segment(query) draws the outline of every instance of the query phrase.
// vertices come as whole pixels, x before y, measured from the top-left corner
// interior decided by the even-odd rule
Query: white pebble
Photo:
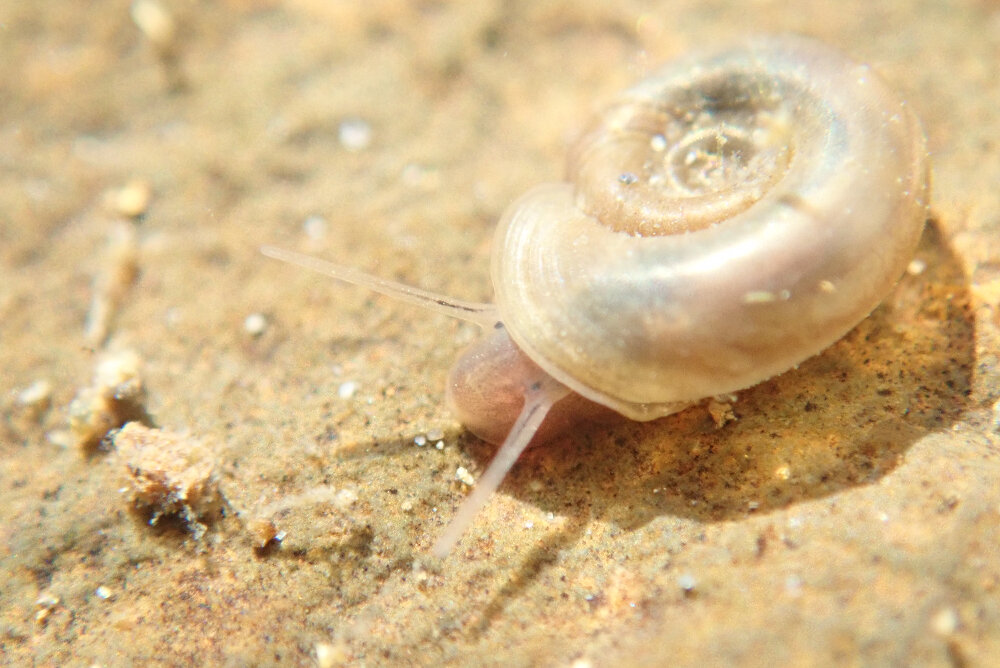
[[[133,180],[120,189],[109,191],[105,196],[106,205],[114,212],[122,216],[133,218],[138,218],[146,212],[152,196],[151,186],[147,182],[140,180]]]
[[[472,486],[474,483],[474,478],[468,470],[464,467],[459,466],[456,470],[455,478],[459,480],[467,485]]]
[[[947,607],[938,611],[931,619],[931,627],[936,634],[943,636],[948,636],[953,634],[958,628],[960,620],[956,611],[953,608]]]
[[[113,595],[112,591],[107,587],[102,585],[97,587],[95,591],[95,595],[102,600],[106,600],[110,599]]]
[[[351,506],[358,498],[358,494],[354,490],[348,489],[343,489],[335,493],[334,500],[334,504],[341,509],[345,509]]]
[[[418,447],[422,447],[426,445],[427,441],[426,436],[421,434],[414,437],[414,442]]]
[[[440,440],[435,443],[434,447],[438,450],[443,450],[444,446],[444,441]]]
[[[342,399],[349,399],[354,396],[358,388],[358,384],[353,381],[346,381],[339,386],[338,391],[338,396]]]
[[[165,7],[155,0],[134,0],[131,6],[130,11],[133,21],[156,48],[164,50],[168,49],[173,45],[177,31],[175,20]]]
[[[349,657],[346,647],[342,644],[337,644],[321,642],[315,645],[316,665],[320,668],[331,668],[347,664]]]
[[[428,440],[435,441],[442,440],[444,436],[443,430],[439,429],[433,429],[427,432],[427,436]]]
[[[303,224],[303,230],[307,237],[314,241],[320,241],[326,238],[328,230],[328,223],[326,219],[317,215],[313,215],[306,218]]]
[[[372,130],[370,125],[362,119],[354,118],[344,120],[339,127],[339,140],[342,146],[351,151],[360,151],[365,149],[371,144],[372,138]]]
[[[244,322],[244,328],[247,333],[253,336],[260,336],[266,329],[268,325],[266,317],[260,313],[254,313],[247,316]]]
[[[922,274],[927,268],[927,264],[924,260],[918,259],[914,259],[908,264],[907,269],[907,273],[914,276]]]
[[[18,394],[18,401],[22,406],[34,407],[47,405],[51,399],[52,387],[49,381],[42,379],[34,382]]]
[[[691,573],[685,573],[680,575],[677,579],[677,583],[680,587],[686,591],[692,591],[696,585],[696,579]]]

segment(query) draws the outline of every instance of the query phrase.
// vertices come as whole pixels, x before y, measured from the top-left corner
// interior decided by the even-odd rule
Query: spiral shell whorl
[[[569,183],[540,185],[515,202],[504,215],[494,246],[493,280],[502,317],[514,341],[542,368],[578,393],[634,419],[652,419],[700,398],[744,388],[792,367],[837,340],[874,308],[905,268],[918,240],[926,214],[927,166],[923,133],[914,115],[866,68],[819,44],[800,38],[759,39],[710,57],[681,60],[628,90],[581,138],[570,153]]]

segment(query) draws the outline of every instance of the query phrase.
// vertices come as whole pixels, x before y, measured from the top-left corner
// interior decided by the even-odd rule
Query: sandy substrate
[[[749,665],[986,665],[1000,654],[1000,339],[1000,11],[989,2],[794,3],[754,2],[327,2],[319,0],[137,3],[0,3],[0,663],[8,665]],[[560,178],[568,143],[610,96],[672,56],[754,31],[811,34],[873,65],[913,106],[926,126],[934,168],[933,212],[912,270],[873,315],[832,348],[794,370],[739,394],[725,425],[704,405],[652,423],[615,422],[572,431],[525,455],[456,550],[442,562],[427,552],[470,488],[457,477],[480,476],[493,449],[464,431],[442,402],[447,368],[479,330],[267,260],[257,250],[265,242],[309,252],[465,299],[490,300],[488,268],[493,224],[508,203],[535,183]]]

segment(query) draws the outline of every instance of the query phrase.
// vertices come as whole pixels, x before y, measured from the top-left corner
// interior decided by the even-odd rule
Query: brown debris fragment
[[[131,18],[151,47],[159,62],[170,90],[176,91],[185,88],[185,80],[180,68],[180,45],[178,23],[173,13],[162,3],[157,0],[133,0],[130,10]]]
[[[247,524],[247,528],[250,535],[253,547],[259,550],[263,550],[269,546],[273,541],[276,541],[279,533],[277,528],[272,520],[265,518],[253,518]]]
[[[707,409],[717,428],[721,429],[726,424],[731,421],[735,421],[737,418],[733,410],[731,401],[720,401],[719,398],[711,398],[707,405]]]
[[[97,449],[112,430],[134,420],[145,421],[149,419],[144,407],[146,395],[140,372],[140,360],[135,352],[127,350],[105,356],[98,364],[93,384],[81,390],[70,404],[69,411],[70,430],[77,446],[87,454]]]
[[[88,313],[85,328],[85,338],[91,344],[97,346],[102,345],[108,337],[112,323],[128,292],[135,281],[139,271],[139,257],[138,236],[135,227],[129,223],[121,223],[113,227],[109,235],[107,252],[99,275],[95,278],[91,308]]]
[[[129,500],[136,509],[151,513],[149,524],[155,524],[163,516],[177,516],[197,538],[201,538],[207,528],[203,522],[213,520],[222,508],[222,498],[218,489],[211,452],[201,441],[192,437],[147,427],[135,422],[131,422],[115,434],[113,441],[118,456],[126,466]]]

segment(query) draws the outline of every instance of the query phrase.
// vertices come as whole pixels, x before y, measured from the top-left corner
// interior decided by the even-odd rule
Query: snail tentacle
[[[493,328],[499,321],[499,312],[494,304],[461,300],[376,276],[345,265],[331,262],[315,257],[276,247],[264,245],[259,249],[262,254],[345,282],[367,288],[375,292],[449,316],[477,324],[485,329]]]
[[[553,406],[571,393],[568,388],[546,375],[541,375],[531,387],[525,389],[524,405],[514,425],[494,456],[485,472],[480,478],[432,549],[432,554],[443,559],[450,553],[479,511],[497,489],[522,453],[530,443]]]

